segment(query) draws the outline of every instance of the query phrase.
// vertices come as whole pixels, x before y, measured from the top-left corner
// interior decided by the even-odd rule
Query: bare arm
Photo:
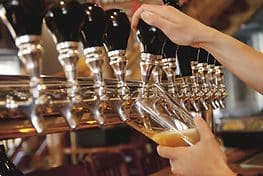
[[[157,27],[163,31],[172,41],[180,45],[190,45],[196,47],[200,47],[205,49],[209,52],[220,62],[233,73],[250,86],[261,93],[263,93],[263,78],[260,77],[263,75],[263,53],[261,53],[233,38],[216,30],[205,25],[186,15],[176,9],[172,7],[167,6],[149,5],[142,5],[135,13],[132,19],[132,27],[135,29],[140,18],[149,24]]]

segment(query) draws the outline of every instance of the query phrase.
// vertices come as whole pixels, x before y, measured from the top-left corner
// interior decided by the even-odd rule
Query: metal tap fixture
[[[214,74],[215,78],[216,90],[216,95],[215,95],[217,103],[218,103],[221,108],[224,108],[225,106],[223,102],[223,101],[226,97],[227,96],[226,87],[224,81],[224,75],[223,66],[218,62],[216,62],[215,65],[216,65],[215,68],[215,76]]]
[[[106,54],[105,49],[103,45],[103,36],[105,32],[106,28],[106,24],[107,22],[105,13],[101,7],[94,3],[84,3],[83,5],[82,3],[82,8],[85,14],[84,17],[84,22],[82,26],[81,31],[82,41],[84,49],[84,54],[86,58],[86,63],[91,70],[92,71],[95,84],[94,86],[95,88],[96,95],[98,99],[106,100],[107,99],[104,80],[103,75],[102,66],[103,68],[104,61],[106,58]]]
[[[45,125],[40,106],[44,104],[47,99],[44,93],[45,87],[42,80],[40,76],[41,68],[41,64],[43,49],[40,43],[41,39],[42,20],[44,16],[45,10],[45,5],[43,0],[36,0],[32,1],[26,0],[6,0],[0,2],[0,16],[3,21],[9,30],[18,48],[18,55],[20,59],[23,63],[27,71],[30,76],[30,104],[25,104],[23,109],[29,117],[32,124],[37,132],[40,133],[44,131]]]
[[[64,70],[67,81],[68,86],[67,91],[67,96],[68,102],[62,108],[62,113],[66,120],[69,126],[73,129],[77,127],[78,123],[78,118],[75,113],[75,109],[77,104],[81,102],[81,98],[79,92],[79,88],[77,78],[77,65],[79,58],[79,51],[78,53],[80,38],[80,29],[83,19],[84,14],[82,10],[81,4],[76,0],[72,0],[64,1],[66,0],[61,0],[53,4],[53,5],[47,12],[45,19],[47,25],[49,29],[53,34],[55,40],[57,44],[57,50],[59,54],[58,59],[62,66]]]
[[[125,56],[126,51],[128,43],[128,39],[130,34],[130,23],[127,15],[122,10],[116,9],[111,9],[106,11],[107,23],[107,28],[104,39],[105,44],[110,60],[110,64],[113,70],[118,81],[119,94],[122,98],[127,99],[129,96],[129,90],[126,84],[125,78],[126,76],[127,63],[128,63],[127,59]]]
[[[145,23],[144,21],[140,20],[138,24],[137,31],[137,36],[140,43],[141,49],[141,60],[140,62],[141,74],[143,85],[143,94],[146,87],[147,89],[152,74],[153,72],[155,82],[160,84],[161,83],[162,75],[161,76],[162,70],[161,65],[162,65],[161,61],[162,45],[164,43],[165,37],[163,33],[158,29]]]
[[[106,30],[106,26],[107,22],[105,13],[103,9],[94,3],[85,3],[81,5],[84,12],[84,22],[81,28],[81,37],[84,49],[84,54],[86,58],[86,63],[92,72],[94,81],[95,100],[94,104],[89,106],[89,108],[97,122],[101,125],[105,124],[105,119],[103,114],[104,112],[104,102],[108,99],[107,96],[105,84],[103,76],[103,65],[106,58],[106,54],[105,49],[103,45],[103,37]]]
[[[118,82],[117,84],[118,94],[120,98],[120,102],[119,100],[116,107],[118,113],[120,117],[123,121],[127,121],[129,119],[127,110],[129,109],[129,101],[131,97],[129,88],[127,86],[126,79],[126,72],[128,61],[125,55],[128,43],[128,39],[130,34],[130,23],[127,15],[122,10],[116,9],[110,9],[106,11],[107,23],[107,27],[106,32],[104,38],[104,43],[106,47],[110,61],[111,68],[113,69]]]

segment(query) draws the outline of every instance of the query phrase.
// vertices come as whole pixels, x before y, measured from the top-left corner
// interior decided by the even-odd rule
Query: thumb
[[[195,124],[200,136],[200,140],[207,139],[209,139],[213,137],[214,136],[211,130],[208,126],[206,122],[198,115],[197,114],[194,118],[194,120]]]
[[[181,157],[179,156],[182,156],[185,152],[186,148],[184,147],[172,147],[162,146],[158,146],[157,149],[158,154],[162,157],[165,158],[172,159],[176,159]]]

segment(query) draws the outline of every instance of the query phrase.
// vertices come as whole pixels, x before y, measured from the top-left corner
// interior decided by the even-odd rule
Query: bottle
[[[10,160],[7,156],[6,153],[4,146],[5,145],[0,145],[0,175],[3,176],[24,176],[24,175],[21,171],[17,169],[15,165]]]

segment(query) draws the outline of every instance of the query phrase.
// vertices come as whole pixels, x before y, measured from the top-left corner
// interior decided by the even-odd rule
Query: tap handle
[[[125,12],[119,9],[111,9],[106,11],[107,25],[105,36],[105,40],[104,41],[108,51],[121,50],[126,50],[127,48],[128,40],[130,33],[130,23],[128,17]]]
[[[163,58],[176,58],[177,56],[177,52],[179,45],[178,45],[174,43],[170,40],[167,37],[167,39],[163,46],[162,53]]]
[[[141,52],[143,53],[147,53],[155,55],[161,55],[162,53],[162,46],[164,42],[165,38],[165,36],[158,28],[149,25],[142,20],[140,20],[138,24],[137,31],[137,37],[141,44]]]
[[[197,52],[195,48],[187,46],[180,46],[179,50],[178,51],[178,56],[179,68],[181,76],[191,76],[192,74],[191,65],[191,61],[195,61],[196,55]]]
[[[103,46],[103,38],[106,28],[106,18],[104,10],[95,3],[85,3],[81,5],[84,12],[84,22],[81,28],[81,38],[84,48],[95,47],[99,47]]]
[[[25,35],[40,35],[41,33],[42,25],[42,21],[46,10],[44,0],[2,0],[0,3],[0,15],[2,19],[7,26],[13,38],[16,38]]]
[[[84,13],[82,10],[81,4],[76,0],[59,0],[58,2],[54,3],[51,7],[47,12],[45,18],[46,23],[50,31],[55,35],[58,44],[59,43],[67,41],[72,41],[76,42],[80,41],[80,29],[83,21]]]

